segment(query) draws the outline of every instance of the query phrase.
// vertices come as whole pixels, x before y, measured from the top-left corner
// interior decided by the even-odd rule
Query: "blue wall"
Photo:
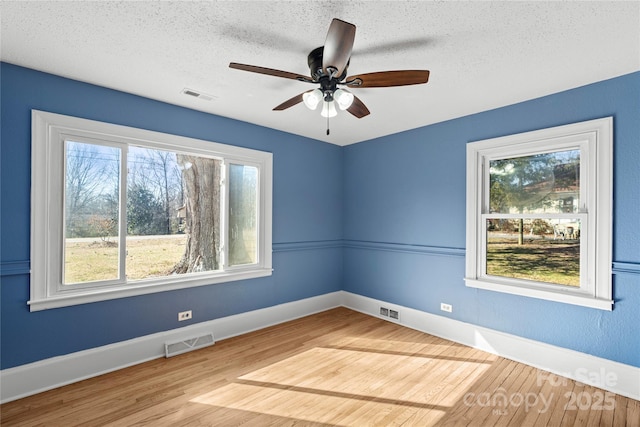
[[[0,286],[1,369],[7,368],[47,358],[221,317],[336,291],[341,288],[342,252],[340,241],[342,234],[342,153],[340,147],[245,123],[211,115],[3,63],[1,67],[1,206],[0,213],[2,282]],[[195,288],[29,313],[26,302],[29,298],[30,218],[30,171],[31,109],[35,109],[263,150],[274,153],[273,246],[273,276],[265,278]],[[193,309],[194,320],[178,324],[176,312]]]
[[[359,294],[555,345],[640,367],[640,192],[640,72],[545,97],[345,147],[344,152],[345,207],[344,222],[345,255],[344,290]],[[613,247],[615,308],[611,312],[464,287],[466,164],[466,143],[473,141],[598,118],[614,116],[614,242]],[[440,302],[453,304],[452,314],[440,312]]]
[[[331,292],[340,289],[614,360],[640,367],[640,224],[638,208],[640,197],[640,72],[527,102],[349,146],[343,148],[265,128],[207,114],[3,63],[1,67],[0,224],[1,229],[0,340],[2,369],[186,325],[176,321],[176,312],[192,308],[195,323]],[[36,109],[274,152],[273,277],[262,278],[29,313],[26,302],[29,298],[30,147],[30,109]],[[615,194],[614,211],[614,282],[615,310],[609,312],[468,288],[464,284],[466,142],[613,115],[614,119]],[[439,310],[440,301],[454,305],[454,312],[448,315]]]

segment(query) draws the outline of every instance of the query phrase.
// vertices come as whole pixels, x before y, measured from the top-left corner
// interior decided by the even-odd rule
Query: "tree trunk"
[[[253,262],[248,253],[245,243],[244,234],[245,224],[247,220],[245,217],[246,211],[243,205],[245,201],[243,175],[244,166],[230,165],[229,190],[229,231],[232,236],[228,236],[229,244],[229,265],[239,265]]]
[[[523,245],[524,243],[524,221],[521,217],[519,220],[518,240],[518,245]]]
[[[177,161],[182,168],[182,179],[185,196],[186,212],[186,227],[187,239],[184,256],[174,267],[172,273],[181,274],[195,272],[216,270],[220,268],[220,256],[219,252],[220,240],[220,178],[221,162],[218,160],[178,154]]]

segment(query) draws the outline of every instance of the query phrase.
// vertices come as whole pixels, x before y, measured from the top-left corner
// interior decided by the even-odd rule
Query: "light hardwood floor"
[[[156,360],[2,405],[0,409],[2,426],[284,426],[397,426],[640,426],[640,402],[556,376],[534,368],[343,308],[339,308],[220,342],[211,347],[171,358]]]

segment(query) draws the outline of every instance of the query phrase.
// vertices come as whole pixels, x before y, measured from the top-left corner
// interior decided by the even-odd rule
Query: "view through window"
[[[37,111],[33,111],[32,174],[33,189],[32,206],[32,297],[29,304],[37,309],[48,308],[152,292],[266,276],[271,274],[271,207],[272,155],[266,152]]]
[[[465,284],[470,287],[608,310],[612,310],[611,243],[613,119],[604,118],[467,143],[467,196]]]
[[[126,204],[120,205],[120,176],[122,148],[67,140],[66,145],[65,220],[65,256],[64,283],[69,284],[119,279],[120,252],[125,251],[125,274],[128,281],[186,273],[219,270],[221,266],[220,213],[222,160],[132,146],[127,151]],[[125,246],[121,247],[119,223],[122,215],[126,219]],[[244,249],[244,240],[233,242],[237,253]],[[255,235],[252,248],[254,256],[245,259],[246,263],[255,262]],[[248,185],[256,198],[255,179]],[[254,199],[249,209],[257,209]]]
[[[489,164],[489,199],[490,213],[485,217],[486,229],[486,274],[572,286],[580,286],[580,242],[581,220],[573,216],[578,213],[580,202],[580,150],[568,150],[520,157],[492,160]]]

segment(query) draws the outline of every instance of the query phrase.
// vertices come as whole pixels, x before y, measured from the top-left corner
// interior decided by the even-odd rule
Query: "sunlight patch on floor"
[[[376,424],[384,422],[384,417],[415,416],[438,419],[454,404],[459,401],[468,388],[490,366],[487,362],[461,358],[431,358],[421,354],[412,355],[396,351],[392,353],[374,350],[364,353],[362,343],[350,342],[350,346],[356,344],[357,350],[338,348],[317,347],[237,378],[232,383],[192,399],[191,402],[242,410],[258,411],[271,415],[320,422],[331,419],[342,419]]]

